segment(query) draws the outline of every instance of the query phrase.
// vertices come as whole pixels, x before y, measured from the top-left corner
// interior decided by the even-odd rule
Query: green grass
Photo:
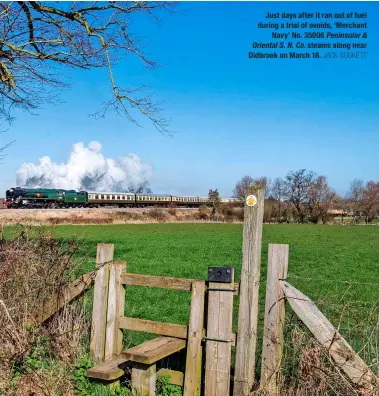
[[[341,325],[341,332],[358,351],[362,346],[362,332],[378,330],[379,272],[379,228],[372,226],[345,227],[341,226],[301,225],[286,225],[264,225],[263,233],[259,323],[260,333],[263,326],[263,319],[268,243],[281,243],[289,245],[289,281],[316,302],[320,309],[336,326]],[[87,272],[95,268],[96,243],[113,243],[115,247],[114,260],[128,260],[127,271],[134,273],[201,279],[207,279],[207,266],[233,266],[236,270],[236,280],[240,281],[240,275],[242,256],[242,225],[228,224],[145,224],[139,225],[56,226],[53,233],[59,238],[64,239],[74,236],[80,239],[81,253],[88,253],[88,259],[82,272]],[[188,324],[190,296],[188,292],[136,287],[128,287],[126,295],[126,315],[134,317],[173,323]],[[127,344],[136,345],[151,336],[142,333],[127,332],[124,337]],[[237,331],[238,299],[235,298],[234,331]],[[376,312],[372,315],[372,307],[376,301]],[[175,369],[176,359],[168,363]],[[345,313],[341,324],[341,311]],[[262,344],[258,341],[258,354]],[[292,275],[312,280],[297,278]]]
[[[343,304],[347,304],[351,307],[369,307],[375,301],[379,301],[379,286],[339,282],[343,281],[365,283],[379,283],[379,228],[362,226],[352,227],[309,225],[285,225],[265,225],[263,232],[262,255],[262,278],[260,311],[261,315],[264,309],[264,299],[268,244],[273,243],[289,244],[289,274],[311,279],[288,278],[290,282],[315,301],[320,303],[320,307],[336,326],[339,322],[339,317]],[[90,253],[86,271],[93,268],[97,242],[115,243],[115,260],[128,260],[128,272],[155,275],[206,279],[208,266],[233,266],[236,270],[236,278],[239,282],[242,257],[242,225],[224,224],[146,224],[138,225],[63,226],[55,227],[55,235],[60,238],[65,238],[75,235],[81,239],[81,250]],[[131,287],[127,289],[126,302],[127,315],[142,318],[181,324],[187,324],[189,309],[189,293],[168,290]],[[140,335],[136,336],[130,334],[127,339],[133,344],[140,341]],[[362,316],[368,311],[362,310]]]

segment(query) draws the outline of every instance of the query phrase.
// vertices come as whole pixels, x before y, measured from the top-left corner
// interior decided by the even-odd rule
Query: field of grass
[[[379,300],[379,228],[360,226],[354,227],[303,225],[285,225],[265,225],[263,232],[260,318],[264,310],[264,299],[268,244],[273,243],[289,244],[289,281],[316,302],[324,313],[334,324],[350,330],[366,319],[373,304]],[[81,250],[90,254],[86,271],[94,268],[96,244],[100,242],[115,244],[115,260],[128,260],[128,272],[155,275],[207,279],[207,266],[233,266],[236,270],[236,278],[239,282],[242,256],[242,225],[224,224],[146,224],[142,225],[59,226],[54,229],[55,235],[60,238],[67,238],[74,235],[81,240]],[[181,324],[187,324],[189,309],[189,293],[177,291],[131,287],[127,289],[126,302],[127,315],[142,318]],[[133,344],[140,342],[143,334],[126,334],[127,341]],[[344,320],[342,325],[339,320],[344,309]],[[237,324],[237,300],[234,324]]]
[[[312,299],[359,353],[374,371],[378,371],[379,297],[379,229],[375,226],[361,226],[353,227],[310,225],[264,225],[263,234],[261,282],[260,294],[257,374],[260,370],[259,358],[262,342],[263,319],[267,266],[268,243],[281,243],[289,245],[289,281]],[[95,225],[66,225],[47,227],[53,236],[63,241],[75,237],[79,242],[80,250],[77,258],[85,257],[79,273],[89,272],[95,268],[96,243],[113,243],[115,247],[114,260],[127,260],[127,271],[134,273],[200,279],[206,279],[208,266],[233,266],[236,271],[236,281],[240,280],[242,253],[242,224],[204,224],[194,223],[166,224]],[[125,315],[134,317],[180,324],[188,324],[190,293],[178,291],[135,287],[127,287]],[[301,351],[306,350],[309,337],[305,328],[292,314],[289,306],[287,311],[283,373],[287,378],[298,378],[294,361],[299,362]],[[124,332],[124,346],[135,345],[155,336],[137,332]],[[183,369],[180,359],[162,362],[172,369]],[[235,298],[233,328],[237,332],[238,298]],[[6,228],[5,233],[7,238],[13,228]],[[85,300],[91,306],[91,292]],[[77,272],[74,277],[81,275]]]

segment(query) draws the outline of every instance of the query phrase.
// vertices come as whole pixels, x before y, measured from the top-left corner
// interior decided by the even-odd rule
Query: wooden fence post
[[[113,260],[114,246],[113,244],[97,244],[97,256],[96,260],[97,272],[95,279],[93,303],[92,322],[91,332],[90,351],[91,359],[96,362],[100,362],[104,361],[107,312],[108,293],[109,273],[109,265],[107,264]]]
[[[205,281],[194,281],[192,284],[192,293],[190,315],[188,330],[187,347],[187,353],[184,384],[184,396],[194,396],[200,392],[201,380],[202,348],[201,344],[203,336],[205,293]]]
[[[110,263],[109,278],[108,303],[107,310],[106,332],[105,355],[104,353],[105,362],[120,355],[122,348],[123,335],[122,331],[119,327],[119,317],[124,316],[125,298],[125,289],[120,277],[125,270],[125,263]]]
[[[232,289],[234,282],[234,268],[231,268],[231,283],[222,283],[210,282],[208,292],[208,316],[207,323],[206,342],[206,357],[205,380],[205,395],[210,396],[222,396],[229,395],[230,383],[231,350],[233,305],[233,294]],[[217,289],[226,289],[225,291],[219,290],[211,290],[212,288]]]
[[[283,332],[285,316],[285,306],[284,293],[280,284],[280,280],[285,279],[287,275],[288,267],[288,255],[289,249],[288,245],[278,244],[269,244],[268,259],[268,266],[266,292],[265,314],[263,342],[262,357],[261,380],[261,387],[270,395],[279,395],[278,382],[278,374],[281,362],[283,347]]]
[[[236,358],[234,382],[234,396],[241,396],[249,395],[254,383],[256,342],[257,334],[259,285],[260,281],[262,230],[264,207],[264,187],[259,187],[252,190],[255,196],[248,195],[245,203],[244,218],[243,241],[243,257],[240,288],[240,296]]]

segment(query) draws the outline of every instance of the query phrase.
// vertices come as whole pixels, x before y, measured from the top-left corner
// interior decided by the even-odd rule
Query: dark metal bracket
[[[222,342],[225,343],[231,343],[235,340],[227,340],[219,339],[204,337],[203,340],[208,341]]]
[[[219,291],[234,292],[238,290],[236,289],[229,289],[213,288],[207,288],[206,291]]]

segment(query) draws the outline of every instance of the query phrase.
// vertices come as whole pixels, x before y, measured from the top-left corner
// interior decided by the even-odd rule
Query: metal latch
[[[234,273],[234,268],[230,267],[209,267],[208,270],[208,280],[209,282],[228,283],[232,283],[232,276]]]

